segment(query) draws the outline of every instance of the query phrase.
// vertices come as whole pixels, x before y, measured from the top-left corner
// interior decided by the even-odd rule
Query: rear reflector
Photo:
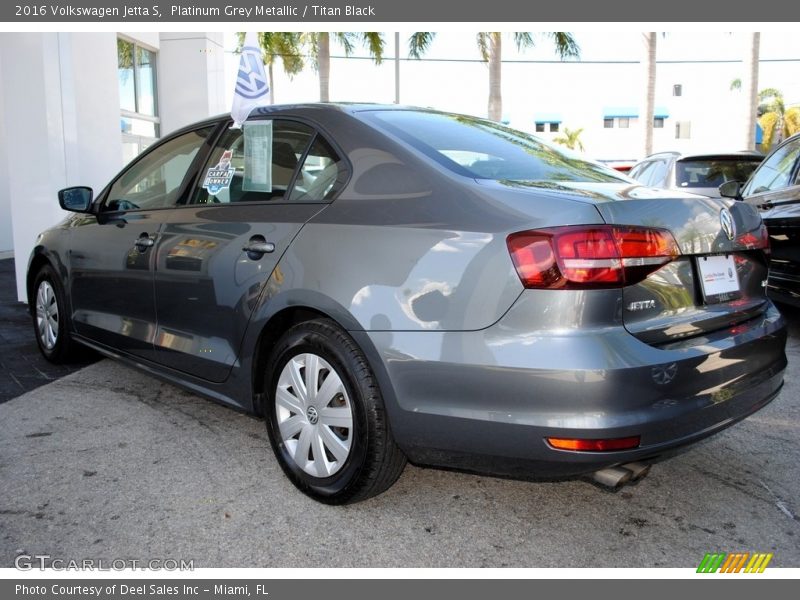
[[[640,443],[640,436],[633,436],[631,437],[608,439],[583,439],[561,438],[545,438],[550,446],[556,449],[578,451],[609,451],[631,449],[639,447]]]
[[[512,234],[507,237],[508,248],[523,285],[528,288],[573,289],[608,287],[619,287],[639,282],[649,274],[675,258],[680,252],[671,232],[662,229],[622,226],[594,225],[590,226],[573,226],[527,231]]]

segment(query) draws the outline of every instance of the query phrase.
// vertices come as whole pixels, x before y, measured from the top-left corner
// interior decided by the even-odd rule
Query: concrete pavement
[[[761,412],[677,458],[656,465],[645,480],[614,495],[581,481],[530,483],[408,467],[396,485],[380,497],[351,507],[325,507],[304,497],[286,480],[271,453],[263,422],[195,396],[106,359],[0,406],[0,566],[11,566],[17,554],[47,554],[60,559],[174,558],[194,561],[195,567],[403,567],[500,566],[695,567],[707,551],[775,552],[772,566],[800,567],[800,318],[793,317],[786,385],[780,397]]]

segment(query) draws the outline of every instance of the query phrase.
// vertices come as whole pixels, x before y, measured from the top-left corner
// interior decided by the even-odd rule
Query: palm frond
[[[489,57],[489,48],[490,38],[493,33],[487,32],[479,32],[476,39],[479,51],[483,60],[488,63]]]
[[[580,55],[580,48],[578,44],[571,33],[565,32],[550,32],[546,34],[554,43],[556,52],[562,60],[568,58],[578,58]]]
[[[419,59],[428,51],[431,44],[436,36],[436,32],[414,32],[410,37],[408,41],[409,50],[409,54],[412,58]]]
[[[378,32],[362,32],[360,35],[362,44],[367,47],[376,64],[380,64],[384,55],[385,45],[385,41],[382,34]]]

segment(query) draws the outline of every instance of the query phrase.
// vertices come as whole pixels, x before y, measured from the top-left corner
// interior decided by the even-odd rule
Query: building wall
[[[24,285],[28,258],[39,232],[56,224],[66,216],[57,203],[57,190],[74,185],[89,185],[99,192],[123,166],[117,57],[117,33],[0,33],[0,253],[13,249],[16,265],[18,298],[26,300]],[[185,124],[223,111],[223,84],[221,40],[210,34],[169,34],[124,32],[121,36],[158,52],[158,103],[162,135]]]
[[[193,122],[224,111],[224,53],[222,33],[160,33],[159,74],[159,97],[161,104],[160,111],[162,134],[166,134]]]

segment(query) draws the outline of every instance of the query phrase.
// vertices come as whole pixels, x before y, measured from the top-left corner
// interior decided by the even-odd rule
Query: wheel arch
[[[292,327],[300,323],[317,319],[328,319],[332,321],[349,335],[364,354],[371,369],[378,381],[387,412],[390,416],[397,408],[394,390],[377,348],[355,319],[339,306],[329,306],[330,302],[306,302],[300,303],[286,303],[267,318],[259,320],[257,330],[258,334],[252,346],[251,382],[253,395],[253,413],[263,416],[266,379],[266,363],[272,349],[280,338]]]

